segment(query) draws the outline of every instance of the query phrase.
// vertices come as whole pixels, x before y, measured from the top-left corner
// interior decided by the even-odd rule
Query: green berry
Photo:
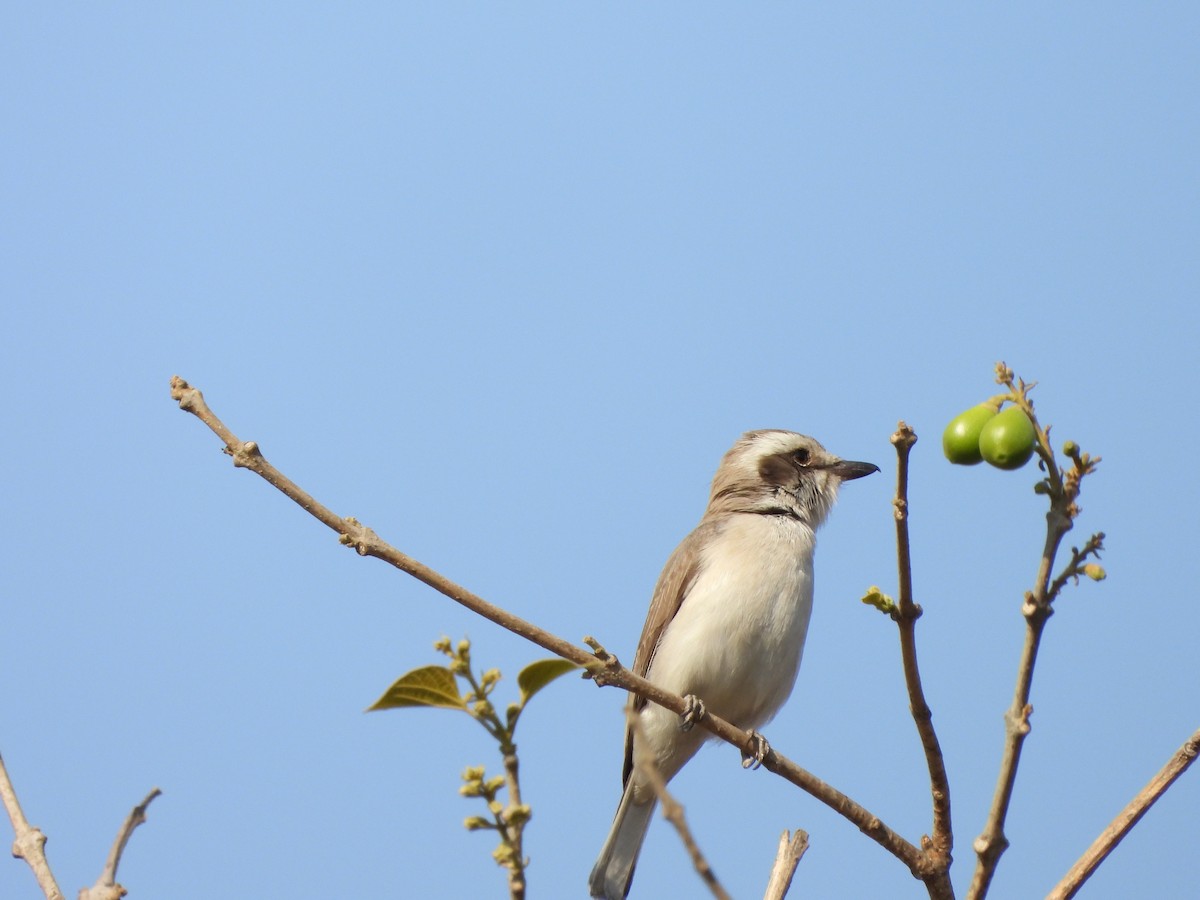
[[[1014,405],[1003,410],[986,423],[979,435],[979,450],[983,459],[995,467],[1007,470],[1015,470],[1026,464],[1033,454],[1036,435],[1033,424],[1023,410]]]
[[[983,460],[980,450],[980,435],[986,424],[997,415],[995,408],[987,404],[980,404],[961,413],[950,422],[943,433],[943,453],[951,463],[961,465],[975,465]]]

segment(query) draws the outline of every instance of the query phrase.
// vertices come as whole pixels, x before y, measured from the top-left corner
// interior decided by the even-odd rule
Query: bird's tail
[[[627,786],[617,811],[609,834],[589,878],[590,893],[592,897],[607,900],[623,900],[628,894],[635,867],[656,803],[652,801],[644,804],[637,804],[632,801],[632,779]]]

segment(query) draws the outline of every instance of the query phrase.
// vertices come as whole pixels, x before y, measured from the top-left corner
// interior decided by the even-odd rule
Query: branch
[[[1079,577],[1084,575],[1101,580],[1104,576],[1103,570],[1086,562],[1091,555],[1099,559],[1099,553],[1103,548],[1104,533],[1100,532],[1091,536],[1082,549],[1072,547],[1072,557],[1070,562],[1054,580],[1049,589],[1048,595],[1048,602],[1053,602],[1070,579],[1078,582]],[[1097,570],[1094,574],[1093,569]]]
[[[731,900],[730,895],[724,890],[703,853],[694,839],[686,820],[682,806],[667,789],[667,785],[653,759],[648,756],[638,762],[638,767],[649,782],[662,808],[662,814],[675,828],[698,874],[713,896],[719,900]],[[640,717],[633,713],[633,706],[627,706],[627,718],[634,730],[640,733],[641,727]]]
[[[1059,468],[1046,430],[1038,422],[1027,392],[1034,386],[1019,379],[1015,384],[1012,371],[1001,362],[997,367],[997,381],[1009,388],[1009,399],[1026,412],[1035,428],[1035,450],[1047,474],[1042,491],[1050,497],[1050,507],[1046,515],[1047,527],[1042,556],[1032,591],[1026,593],[1021,612],[1026,620],[1026,631],[1012,704],[1005,714],[1005,742],[993,801],[982,834],[974,841],[977,863],[966,900],[982,900],[986,895],[999,860],[1009,843],[1004,830],[1024,741],[1030,730],[1029,718],[1034,708],[1029,704],[1034,669],[1044,626],[1053,611],[1052,604],[1059,584],[1052,591],[1050,581],[1053,564],[1063,537],[1070,531],[1079,509],[1075,502],[1082,477],[1094,470],[1096,460],[1072,456],[1076,466],[1064,475]]]
[[[184,410],[200,418],[224,443],[224,452],[233,458],[234,465],[255,472],[340,536],[339,543],[353,547],[360,556],[373,556],[408,574],[483,617],[565,659],[584,667],[597,684],[614,686],[630,691],[682,716],[685,710],[684,700],[633,674],[590,638],[586,639],[595,652],[588,652],[492,604],[382,541],[373,531],[352,518],[341,518],[285,477],[264,458],[256,442],[242,442],[211,412],[201,393],[176,375],[171,382],[171,395]],[[925,879],[930,868],[925,852],[903,838],[871,812],[772,749],[763,761],[763,767],[795,785],[833,809],[902,862],[919,879]],[[750,754],[759,747],[755,737],[709,712],[697,724],[719,738]]]
[[[913,600],[910,542],[908,528],[908,500],[907,493],[910,450],[918,438],[910,426],[901,421],[890,440],[896,449],[898,461],[896,497],[894,503],[896,527],[899,586],[898,604],[894,616],[899,628],[904,676],[910,700],[910,708],[926,758],[932,798],[933,834],[924,843],[930,868],[924,880],[931,897],[953,898],[954,894],[949,878],[953,844],[949,782],[944,759],[932,720],[932,712],[925,699],[917,657],[915,627],[922,610]]]
[[[775,861],[764,896],[764,900],[783,900],[790,888],[794,874],[800,860],[808,849],[809,839],[808,833],[798,828],[791,837],[785,829],[781,836]]]
[[[36,826],[31,826],[25,817],[1,756],[0,758],[0,797],[8,814],[14,830],[15,837],[12,849],[13,856],[25,860],[30,867],[38,884],[47,900],[64,900],[64,896],[57,884],[44,853],[46,837]]]
[[[1173,755],[1169,761],[1114,819],[1048,895],[1046,900],[1068,900],[1076,895],[1079,889],[1148,810],[1183,773],[1195,760],[1200,751],[1200,730],[1197,730]]]
[[[156,787],[151,790],[142,803],[134,807],[124,822],[111,849],[103,871],[95,884],[90,888],[81,889],[77,900],[119,900],[127,894],[127,890],[116,882],[117,869],[125,848],[135,829],[146,821],[146,810],[149,804],[163,792]]]
[[[508,821],[509,817],[506,811],[505,832],[506,836],[513,849],[514,864],[509,870],[508,881],[511,900],[523,900],[526,896],[527,882],[525,874],[526,860],[523,854],[523,834],[525,817],[518,825]],[[506,752],[503,758],[509,811],[521,807],[521,795],[519,777],[519,761],[514,746],[511,752]]]

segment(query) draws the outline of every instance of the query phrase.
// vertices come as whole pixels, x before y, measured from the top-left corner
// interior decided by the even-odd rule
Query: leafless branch
[[[676,830],[699,876],[716,900],[732,900],[717,878],[711,866],[696,842],[687,823],[682,806],[669,791],[666,783],[651,757],[647,755],[638,761],[638,767],[651,786],[662,808],[662,814]],[[627,711],[627,718],[635,731],[640,731],[641,721],[630,706]]]
[[[64,896],[58,886],[45,856],[44,848],[47,838],[36,826],[31,826],[23,812],[1,756],[0,758],[0,797],[11,821],[15,836],[12,851],[14,857],[24,859],[30,867],[39,886],[47,900],[64,900]]]
[[[953,844],[949,782],[944,759],[932,720],[932,712],[925,699],[917,657],[915,627],[922,610],[913,600],[910,542],[908,528],[908,499],[907,492],[910,450],[917,440],[915,432],[902,420],[890,440],[896,448],[898,463],[896,496],[894,502],[899,577],[898,602],[894,617],[899,627],[904,676],[910,700],[910,708],[925,754],[930,782],[933,814],[933,832],[926,849],[930,868],[924,880],[932,898],[954,898],[954,892],[949,876]]]
[[[775,861],[764,896],[764,900],[783,900],[790,889],[793,877],[799,862],[809,847],[809,836],[804,830],[798,829],[791,836],[785,828],[781,836]]]
[[[132,809],[120,829],[112,847],[101,875],[92,887],[83,889],[79,892],[78,900],[120,900],[128,891],[116,882],[117,867],[134,830],[146,821],[146,810],[149,804],[162,793],[157,787],[152,789],[143,801]]]
[[[1197,730],[1172,756],[1167,763],[1115,818],[1047,896],[1047,900],[1068,900],[1076,895],[1079,889],[1155,802],[1195,760],[1200,751],[1200,730]]]
[[[184,410],[198,416],[224,443],[224,452],[232,457],[235,467],[245,468],[259,475],[340,536],[338,542],[354,548],[360,556],[375,557],[410,575],[481,616],[559,656],[583,666],[598,683],[633,692],[681,715],[685,712],[684,700],[633,674],[590,638],[594,652],[589,652],[495,606],[381,540],[376,534],[353,518],[340,518],[268,463],[255,442],[242,442],[214,415],[199,391],[177,376],[171,380],[171,395]],[[930,869],[926,853],[895,832],[870,811],[773,750],[763,760],[763,767],[793,784],[833,809],[902,862],[919,879],[924,880]],[[719,738],[750,754],[758,748],[755,737],[709,712],[698,724]]]

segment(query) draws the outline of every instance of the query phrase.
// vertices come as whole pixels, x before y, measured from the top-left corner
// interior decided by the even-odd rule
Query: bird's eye
[[[801,448],[794,452],[794,458],[797,463],[801,465],[807,465],[810,460],[810,454],[809,450]]]

